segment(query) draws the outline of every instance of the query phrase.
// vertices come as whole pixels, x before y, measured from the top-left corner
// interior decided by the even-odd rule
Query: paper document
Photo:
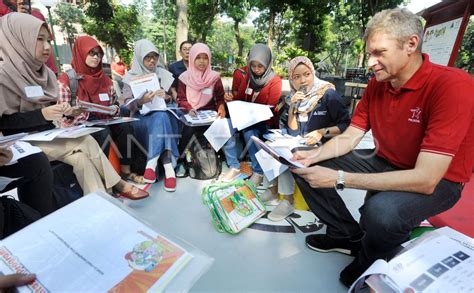
[[[289,168],[285,165],[281,164],[278,160],[274,159],[272,156],[262,149],[255,154],[257,160],[263,171],[266,178],[270,181],[276,178],[288,169]]]
[[[59,138],[68,138],[73,139],[71,138],[76,138],[91,134],[105,129],[98,127],[85,127],[85,125],[81,125],[73,127],[67,128],[67,130],[61,133],[56,137]]]
[[[92,193],[66,206],[30,225],[0,242],[0,270],[5,274],[20,272],[37,274],[35,283],[17,288],[22,292],[162,292],[170,281],[186,266],[193,256],[182,247],[154,231],[108,200],[96,194]]]
[[[149,73],[151,74],[142,75],[131,79],[130,84],[131,89],[134,97],[138,98],[144,96],[142,95],[148,91],[156,91],[160,89],[160,84],[157,77],[156,73]]]
[[[275,159],[280,162],[280,163],[293,168],[305,168],[305,166],[298,162],[293,161],[291,160],[292,156],[291,151],[290,151],[285,148],[274,148],[267,144],[266,144],[257,137],[251,135],[251,139],[263,150],[269,154]]]
[[[167,106],[165,101],[163,98],[156,96],[151,101],[142,105],[142,109],[139,112],[143,115],[145,115],[152,111],[163,111],[167,110]]]
[[[126,117],[113,117],[109,119],[104,119],[96,120],[84,121],[80,123],[86,126],[91,126],[98,125],[96,126],[109,125],[118,124],[122,123],[126,123],[135,121],[139,120],[138,118]]]
[[[67,130],[67,128],[54,128],[52,129],[31,134],[30,134],[22,138],[21,140],[26,141],[51,141],[58,136],[58,135]]]
[[[110,115],[114,115],[116,111],[116,107],[114,106],[106,106],[98,104],[88,102],[80,100],[77,100],[77,105],[82,109],[88,112],[93,112],[106,114]]]
[[[410,292],[419,292],[423,291],[432,292],[467,292],[474,291],[474,284],[471,279],[474,274],[474,247],[465,245],[444,235],[438,235],[419,243],[387,262],[383,260],[378,260],[351,286],[354,287],[360,284],[359,280],[365,279],[366,276],[374,274],[381,274],[387,276],[383,279],[378,280],[383,281],[384,285],[395,291],[400,292],[410,290]]]
[[[270,110],[270,106],[261,104],[247,102],[241,101],[233,101],[226,104],[229,110],[229,114],[232,121],[232,125],[239,130],[239,131],[257,123],[263,121],[270,119],[273,115],[272,111]]]
[[[13,178],[0,176],[0,191],[3,191],[7,185],[14,181],[19,179],[23,177]]]
[[[225,118],[220,119],[216,119],[204,133],[204,135],[216,152],[220,150],[236,131],[236,129],[232,127],[230,120]]]
[[[184,115],[186,122],[191,125],[208,125],[215,121],[217,118],[217,112],[212,110],[201,110],[196,112],[198,112],[198,113],[196,117],[192,117],[192,116],[188,114]]]
[[[5,136],[0,136],[0,148],[6,148],[10,146],[20,139],[28,135],[29,134],[22,132],[24,133],[19,133],[11,135]]]
[[[26,142],[22,141],[17,141],[16,143],[9,147],[12,152],[13,156],[11,160],[7,165],[11,165],[16,163],[19,159],[26,157],[33,154],[42,152],[42,150],[41,149]]]
[[[174,81],[174,78],[172,73],[161,67],[159,67],[158,70],[160,78],[160,80],[159,81],[163,89],[167,92],[168,92]]]

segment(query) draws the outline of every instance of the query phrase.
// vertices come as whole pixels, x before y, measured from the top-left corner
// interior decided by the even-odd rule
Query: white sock
[[[177,177],[175,175],[175,173],[174,169],[171,163],[168,163],[163,165],[165,173],[165,178]]]
[[[156,169],[157,165],[159,157],[160,156],[158,156],[154,158],[149,160],[146,165],[146,169],[152,169],[154,172]]]

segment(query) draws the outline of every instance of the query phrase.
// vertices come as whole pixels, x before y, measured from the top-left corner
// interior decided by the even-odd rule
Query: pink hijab
[[[215,83],[220,77],[220,73],[216,72],[211,69],[211,53],[209,47],[202,43],[197,43],[192,46],[189,55],[189,66],[187,70],[178,77],[186,86],[186,94],[187,100],[194,109],[198,109],[208,104],[213,96],[213,91],[207,91],[204,94],[203,90],[210,88],[213,89]],[[202,53],[208,54],[209,64],[204,72],[197,69],[194,64],[197,56]]]

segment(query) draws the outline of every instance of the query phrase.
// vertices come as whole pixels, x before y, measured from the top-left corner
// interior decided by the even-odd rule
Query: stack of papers
[[[22,138],[21,140],[26,141],[51,141],[57,138],[76,138],[80,137],[96,132],[103,130],[103,128],[94,127],[90,127],[86,128],[85,125],[76,126],[65,128],[56,128],[36,133],[30,134]]]
[[[84,121],[80,123],[83,125],[88,126],[99,125],[97,126],[106,125],[111,125],[115,124],[126,123],[135,121],[139,120],[138,118],[126,117],[113,117],[109,119],[104,119],[96,120]]]
[[[271,110],[270,111],[270,106],[260,104],[241,101],[233,101],[226,104],[229,110],[230,117],[232,121],[232,125],[240,131],[241,130],[258,123],[269,119],[274,116]]]
[[[116,107],[112,106],[106,106],[98,104],[88,102],[80,100],[79,101],[78,99],[77,104],[82,109],[88,112],[94,112],[106,114],[110,115],[114,115],[116,111]]]
[[[6,136],[0,136],[0,148],[5,148],[10,146],[16,142],[14,141],[16,141],[28,135],[26,134],[28,133],[19,133],[15,134]]]
[[[188,114],[184,115],[186,122],[192,125],[206,125],[210,124],[216,120],[217,118],[217,112],[212,110],[201,110],[200,112],[199,110],[197,116],[193,117],[192,116]]]

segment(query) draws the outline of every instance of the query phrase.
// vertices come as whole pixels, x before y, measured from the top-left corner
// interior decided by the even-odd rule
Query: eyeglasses
[[[97,56],[98,58],[102,58],[104,54],[100,51],[96,50],[93,50],[89,51],[88,55],[92,57]]]
[[[146,55],[144,58],[144,60],[149,62],[150,61],[154,60],[154,61],[158,60],[159,56],[160,55],[153,54],[151,55]]]

